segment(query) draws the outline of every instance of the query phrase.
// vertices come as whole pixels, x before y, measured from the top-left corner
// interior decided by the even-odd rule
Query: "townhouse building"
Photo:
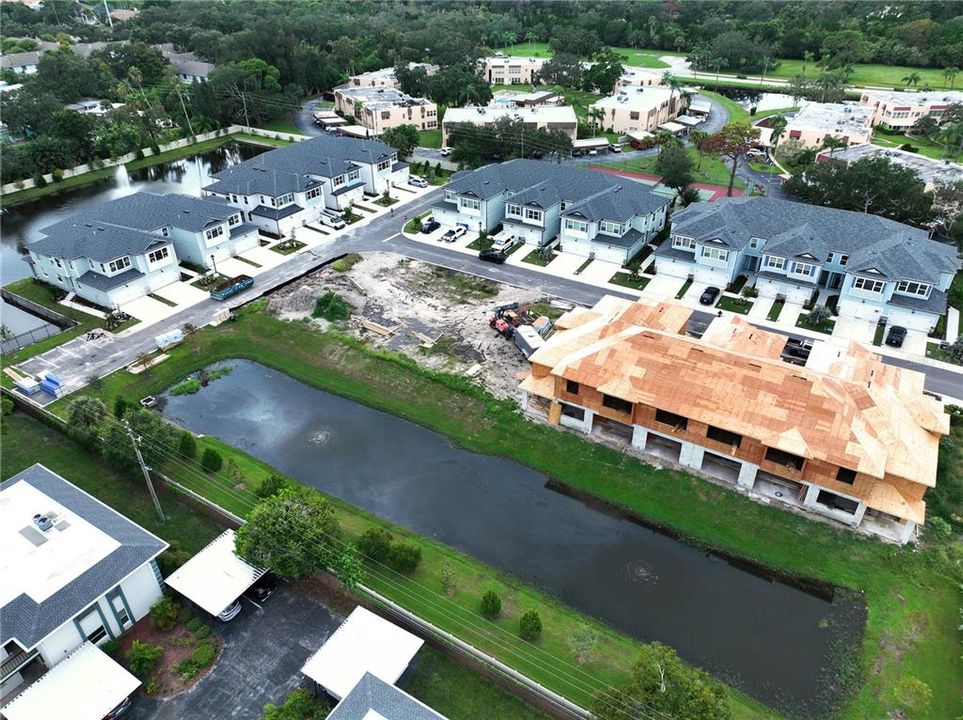
[[[907,543],[925,519],[924,491],[935,486],[940,438],[949,432],[949,420],[939,401],[924,394],[924,374],[885,364],[880,357],[852,342],[846,348],[823,343],[803,368],[781,359],[788,338],[753,327],[741,316],[716,317],[699,340],[684,332],[692,311],[673,301],[657,304],[605,296],[592,308],[577,308],[556,320],[556,333],[530,357],[531,371],[521,384],[523,407],[528,413],[573,430],[596,435],[716,479],[760,501],[819,516],[894,542]]]
[[[816,155],[816,162],[843,162],[848,164],[864,158],[881,157],[885,158],[890,162],[911,169],[923,183],[925,191],[932,191],[938,183],[952,184],[963,182],[963,165],[946,160],[939,160],[915,153],[895,148],[886,148],[871,144],[861,144],[838,150],[831,154],[826,149]]]
[[[654,132],[663,124],[671,121],[683,111],[687,103],[686,97],[673,89],[661,86],[629,85],[620,88],[613,94],[594,103],[590,108],[601,111],[600,126],[608,132],[623,134],[642,131]]]
[[[43,229],[44,237],[28,245],[28,261],[36,278],[105,308],[112,309],[179,280],[181,260],[206,268],[258,246],[257,226],[243,221],[243,214],[228,203],[176,194],[164,195],[138,193],[102,204],[91,210],[77,214]]]
[[[398,87],[398,83],[393,66],[378,70],[362,73],[355,75],[349,76],[347,84],[354,87],[387,87],[391,88]],[[408,70],[423,69],[428,76],[434,75],[438,70],[440,66],[434,64],[424,63],[409,62],[407,66]]]
[[[315,221],[323,208],[342,210],[369,195],[382,195],[389,187],[406,184],[409,173],[407,164],[399,162],[396,149],[378,141],[326,136],[322,136],[266,152],[214,175],[215,181],[202,189],[205,196],[218,197],[243,210],[246,220],[264,231],[277,236],[285,235],[291,228]]]
[[[540,82],[538,75],[546,61],[544,59],[524,57],[509,57],[496,55],[483,58],[479,63],[479,71],[490,84],[505,85],[526,84],[531,85]]]
[[[713,203],[693,204],[673,217],[672,235],[655,252],[656,273],[725,287],[741,274],[746,274],[761,296],[781,298],[794,303],[805,303],[818,291],[823,302],[830,295],[838,295],[837,308],[840,317],[869,320],[887,319],[889,323],[928,332],[947,310],[946,292],[961,264],[955,247],[929,239],[926,231],[873,215],[768,198],[727,198]]]
[[[119,636],[149,612],[151,606],[162,597],[163,582],[156,559],[169,545],[45,467],[37,463],[0,484],[0,572],[4,579],[0,587],[0,613],[3,619],[0,653],[0,705],[25,687],[86,644],[100,645]]]
[[[859,103],[871,111],[871,125],[905,133],[919,119],[929,116],[939,121],[949,105],[963,103],[963,91],[944,90],[915,92],[903,91],[871,90],[867,89],[862,91]]]
[[[527,244],[541,248],[557,239],[561,250],[586,257],[590,256],[624,264],[664,227],[669,199],[653,192],[646,186],[599,172],[537,160],[516,159],[510,161],[456,174],[445,188],[445,198],[431,209],[433,216],[440,224],[451,226],[461,225],[471,230],[491,232],[499,225]]]
[[[18,53],[8,53],[0,56],[0,68],[4,69],[19,75],[31,75],[37,72],[41,51],[29,51]]]
[[[442,123],[442,142],[447,145],[450,128],[456,124],[469,124],[482,127],[492,124],[502,118],[508,117],[521,120],[528,128],[547,130],[561,130],[573,140],[577,139],[578,119],[572,106],[550,105],[538,105],[522,107],[514,107],[507,102],[499,106],[469,106],[458,108],[447,108]]]
[[[870,142],[872,135],[872,114],[869,108],[854,104],[808,102],[790,118],[780,138],[779,143],[789,140],[798,141],[805,148],[820,148],[827,137],[832,137],[853,145]]]
[[[338,112],[347,117],[353,117],[362,125],[377,135],[390,128],[406,124],[415,126],[419,130],[432,130],[438,127],[437,105],[429,99],[412,97],[394,87],[379,87],[343,85],[334,90],[335,105]]]

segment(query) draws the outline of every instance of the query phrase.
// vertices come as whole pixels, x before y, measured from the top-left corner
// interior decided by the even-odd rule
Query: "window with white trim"
[[[236,214],[229,217],[228,222],[229,226],[234,226],[240,224],[242,220],[240,214]]]
[[[777,270],[781,270],[785,268],[785,259],[780,257],[772,256],[766,256],[766,267]]]
[[[377,166],[378,171],[382,171],[389,168],[391,165],[391,160],[390,159],[379,162]]]
[[[460,204],[463,209],[471,209],[476,210],[480,209],[480,201],[476,199],[464,198],[460,198]]]
[[[877,294],[881,293],[885,285],[884,281],[860,277],[856,277],[853,284],[853,288],[868,293]]]
[[[130,267],[131,263],[129,256],[124,256],[108,263],[108,268],[109,272],[114,273],[127,268]]]
[[[694,250],[696,247],[696,242],[694,238],[677,235],[672,235],[672,247],[677,249],[690,250]]]
[[[600,231],[607,234],[618,236],[623,235],[624,227],[622,224],[604,220],[600,222]]]
[[[321,187],[316,187],[308,190],[305,194],[306,199],[310,200],[321,196],[322,192]]]
[[[342,175],[333,178],[332,183],[334,187],[340,187],[346,183],[346,176]]]
[[[206,240],[212,240],[222,235],[224,231],[222,226],[218,226],[205,231],[205,236]]]
[[[588,223],[586,222],[570,218],[565,218],[565,229],[577,232],[587,232],[588,227]]]
[[[543,216],[543,211],[537,210],[530,208],[525,208],[524,214],[524,218],[528,220],[541,221]]]
[[[930,285],[912,281],[900,281],[897,285],[896,291],[902,294],[919,296],[922,297],[927,297],[930,291]]]
[[[456,191],[450,190],[445,190],[445,201],[456,201],[457,195]]]
[[[155,263],[160,261],[169,257],[169,247],[166,246],[154,251],[153,251],[148,254],[148,259],[149,263]]]
[[[278,198],[278,208],[294,202],[294,193],[289,193],[283,195]]]
[[[794,274],[810,277],[815,274],[816,267],[812,264],[799,262],[794,262],[791,271]]]
[[[849,259],[849,255],[847,254],[841,254],[839,258],[838,262],[840,266],[845,266],[847,263]]]
[[[360,176],[360,170],[353,170],[348,173],[348,181],[350,182],[357,181]]]
[[[727,262],[729,253],[728,250],[706,246],[702,246],[701,257],[711,260],[721,262]]]
[[[513,217],[521,217],[521,207],[516,204],[506,204],[506,216]]]
[[[749,247],[753,249],[758,249],[765,243],[764,239],[756,237],[751,237],[749,241]]]

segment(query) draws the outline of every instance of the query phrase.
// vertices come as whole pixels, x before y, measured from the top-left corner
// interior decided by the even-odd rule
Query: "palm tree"
[[[772,130],[772,139],[773,153],[774,155],[781,135],[784,131],[788,122],[785,116],[781,114],[779,114],[770,118],[769,125]]]
[[[536,35],[533,31],[528,31],[524,37],[525,42],[530,44],[534,44],[538,39]]]
[[[821,95],[820,102],[825,102],[826,95],[831,90],[837,89],[841,83],[840,79],[837,73],[830,71],[822,71],[815,81],[815,86],[821,90]]]
[[[592,106],[587,112],[587,116],[592,119],[593,138],[596,137],[596,133],[601,123],[601,120],[604,119],[604,111],[600,108]]]
[[[954,86],[955,78],[959,71],[959,69],[955,67],[948,67],[943,70],[944,84],[944,88],[947,88],[947,81],[951,90]]]
[[[905,83],[907,87],[912,86],[916,87],[922,79],[919,73],[914,71],[907,75],[903,77],[901,81]]]
[[[670,105],[674,111],[674,97],[676,92],[680,91],[683,86],[683,82],[669,71],[664,71],[661,77],[661,83],[670,88]]]
[[[821,148],[830,150],[830,157],[831,159],[836,149],[842,149],[848,146],[848,142],[844,139],[833,136],[826,136],[821,144]]]
[[[699,157],[697,168],[697,170],[701,170],[701,165],[703,161],[705,153],[705,145],[710,135],[709,133],[701,130],[692,130],[689,134],[689,140],[697,150]]]

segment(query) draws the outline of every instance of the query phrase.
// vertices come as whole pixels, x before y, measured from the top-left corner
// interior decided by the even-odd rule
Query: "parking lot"
[[[166,700],[157,700],[138,693],[127,716],[133,720],[164,720],[230,718],[234,720],[257,720],[262,717],[264,704],[281,704],[288,693],[302,684],[300,669],[308,658],[343,621],[321,604],[298,591],[296,586],[284,584],[259,608],[245,598],[241,614],[229,623],[222,623],[212,618],[209,624],[224,641],[223,652],[210,673],[187,692]]]

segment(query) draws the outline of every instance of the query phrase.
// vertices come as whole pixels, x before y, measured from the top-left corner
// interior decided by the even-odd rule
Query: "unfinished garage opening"
[[[753,491],[761,496],[799,508],[803,508],[803,502],[808,488],[803,484],[781,476],[761,470],[758,470]]]
[[[820,490],[817,496],[817,503],[832,510],[842,511],[851,514],[855,514],[859,506],[858,502],[831,492],[827,490]]]
[[[607,418],[595,415],[592,430],[594,434],[628,443],[632,441],[633,431],[632,426]]]
[[[649,431],[644,449],[646,453],[656,456],[675,463],[679,462],[683,443],[663,437]]]
[[[738,479],[742,464],[738,461],[713,453],[706,451],[703,455],[701,470],[707,474],[725,481],[735,483]]]

